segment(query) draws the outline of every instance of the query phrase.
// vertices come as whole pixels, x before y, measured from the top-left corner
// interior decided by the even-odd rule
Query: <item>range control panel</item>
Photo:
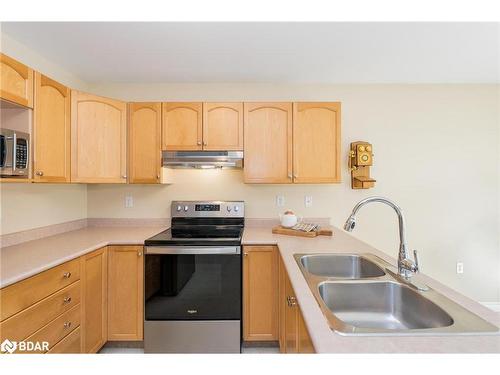
[[[244,218],[244,201],[172,201],[171,208],[171,217],[219,217],[235,217]]]

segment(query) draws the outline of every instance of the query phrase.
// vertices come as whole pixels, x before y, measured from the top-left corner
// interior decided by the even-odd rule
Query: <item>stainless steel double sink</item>
[[[332,329],[341,334],[348,335],[420,335],[481,334],[498,333],[498,328],[434,290],[424,285],[416,274],[411,281],[400,278],[392,265],[372,254],[294,254],[295,258],[312,292]]]

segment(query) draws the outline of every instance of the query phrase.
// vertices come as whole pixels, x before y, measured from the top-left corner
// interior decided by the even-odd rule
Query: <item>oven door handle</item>
[[[236,255],[241,253],[241,247],[239,246],[208,247],[196,246],[192,247],[178,246],[145,246],[145,254],[165,254],[180,255],[203,254],[210,255],[215,254],[219,255],[230,254]]]

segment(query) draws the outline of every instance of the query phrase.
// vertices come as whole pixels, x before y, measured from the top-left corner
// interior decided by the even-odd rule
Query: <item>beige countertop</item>
[[[306,324],[317,353],[403,352],[430,353],[487,352],[500,353],[500,335],[413,336],[386,336],[368,337],[342,336],[331,330],[293,257],[294,253],[372,253],[393,264],[394,259],[335,227],[333,237],[302,238],[278,235],[272,235],[270,227],[246,227],[243,238],[243,245],[274,244],[278,246],[293,287]],[[145,239],[166,228],[158,226],[130,227],[114,227],[89,227],[0,249],[0,287],[4,287],[60,264],[107,245],[130,244],[142,244]],[[422,276],[428,285],[492,323],[500,326],[500,315],[428,277]]]
[[[144,240],[165,229],[164,227],[155,226],[145,227],[116,227],[88,227],[7,247],[0,248],[0,288],[1,288],[73,259],[97,249],[109,245],[132,244],[143,244]]]

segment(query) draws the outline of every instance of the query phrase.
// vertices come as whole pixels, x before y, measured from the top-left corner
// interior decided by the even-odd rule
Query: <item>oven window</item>
[[[165,255],[147,254],[145,260],[145,320],[225,320],[232,319],[237,320],[241,318],[241,255],[211,255]]]

